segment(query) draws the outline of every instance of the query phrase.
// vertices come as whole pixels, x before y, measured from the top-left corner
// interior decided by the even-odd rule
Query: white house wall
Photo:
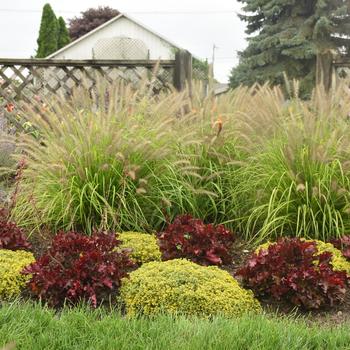
[[[98,40],[103,38],[122,37],[127,37],[142,40],[149,49],[149,58],[155,60],[159,59],[170,60],[174,59],[174,49],[165,41],[136,23],[124,17],[122,17],[117,20],[93,33],[85,38],[53,56],[52,58],[63,59],[93,59],[93,48]]]

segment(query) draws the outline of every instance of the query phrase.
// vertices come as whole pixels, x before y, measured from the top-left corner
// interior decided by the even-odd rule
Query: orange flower
[[[218,128],[217,136],[219,136],[220,132],[221,133],[223,126],[223,122],[222,117],[223,116],[219,115],[217,120],[213,123],[212,128],[214,128],[217,124]]]
[[[218,137],[221,132],[223,127],[223,121],[221,116],[219,116],[217,121],[218,127],[218,131],[217,135]]]
[[[15,106],[13,105],[15,104],[9,103],[6,105],[6,110],[9,112],[13,112]]]

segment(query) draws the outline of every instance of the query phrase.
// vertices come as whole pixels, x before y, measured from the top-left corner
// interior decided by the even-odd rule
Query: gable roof
[[[178,49],[182,49],[182,48],[163,36],[159,34],[133,18],[132,18],[128,15],[121,13],[120,14],[90,31],[79,38],[75,40],[58,50],[46,57],[46,59],[49,59],[64,51],[73,46],[79,42],[90,36],[101,29],[108,26],[123,17],[133,22],[141,27],[146,30],[150,32],[162,40],[166,42],[172,46]]]

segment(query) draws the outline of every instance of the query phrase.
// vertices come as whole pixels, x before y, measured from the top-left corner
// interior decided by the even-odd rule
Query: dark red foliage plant
[[[7,210],[2,208],[0,211],[0,249],[19,250],[31,250],[31,245],[28,241],[23,229],[19,228],[16,224],[9,219],[9,214]]]
[[[202,220],[193,218],[191,215],[180,215],[175,218],[172,224],[169,224],[164,231],[158,234],[158,240],[163,260],[167,260],[179,258],[186,258],[202,265],[217,265],[230,264],[232,261],[231,251],[234,241],[234,235],[222,225],[205,224]]]
[[[51,306],[60,307],[65,301],[71,304],[75,304],[81,301],[88,301],[94,308],[99,303],[106,299],[109,295],[117,293],[121,283],[121,279],[128,275],[127,271],[135,264],[129,259],[128,251],[120,249],[114,250],[121,243],[116,238],[115,233],[96,233],[89,237],[75,232],[60,233],[54,237],[52,244],[46,253],[35,262],[24,269],[23,273],[31,276],[28,286],[31,293]]]
[[[326,252],[317,256],[318,252],[315,241],[303,241],[297,238],[283,238],[276,243],[271,245],[266,249],[262,249],[257,253],[252,254],[241,269],[237,271],[237,275],[242,277],[244,286],[252,289],[256,296],[266,296],[289,302],[295,305],[308,309],[317,309],[338,304],[344,301],[347,284],[347,276],[345,272],[334,271],[330,262],[332,257],[332,253]]]
[[[343,256],[348,260],[350,260],[350,237],[349,235],[345,235],[340,238],[331,240],[330,239],[330,243],[332,243],[337,249],[341,250]]]
[[[95,8],[90,8],[82,12],[79,17],[75,17],[69,20],[69,32],[71,40],[75,40],[84,35],[120,14],[118,10],[113,9],[107,6],[103,7],[99,6],[101,7]]]

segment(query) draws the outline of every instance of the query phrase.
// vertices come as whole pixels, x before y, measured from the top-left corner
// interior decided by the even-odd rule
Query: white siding
[[[160,59],[169,60],[174,59],[174,50],[171,45],[151,32],[129,19],[124,17],[122,17],[91,34],[85,38],[53,56],[51,58],[64,59],[93,59],[93,48],[98,40],[103,38],[126,37],[142,40],[149,50],[149,58],[155,60]]]

